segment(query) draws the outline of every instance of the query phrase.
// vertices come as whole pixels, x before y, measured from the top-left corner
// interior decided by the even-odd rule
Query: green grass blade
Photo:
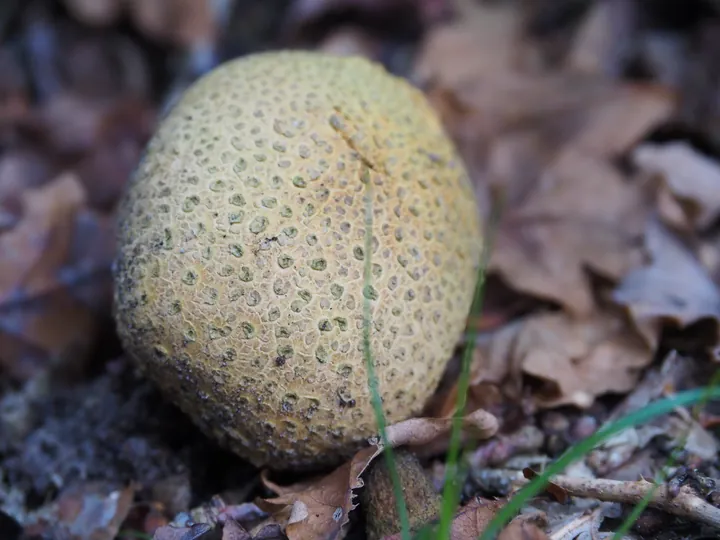
[[[559,474],[569,465],[582,457],[608,438],[628,428],[644,423],[658,416],[672,412],[677,407],[690,405],[705,399],[720,398],[720,388],[715,388],[711,386],[681,393],[669,398],[658,401],[621,418],[573,446],[557,460],[546,468],[544,472],[520,490],[516,494],[496,515],[480,537],[480,540],[489,540],[519,512],[527,501],[542,491],[553,476]]]
[[[371,328],[370,289],[371,285],[372,267],[371,259],[372,253],[372,231],[373,223],[372,200],[373,196],[372,181],[368,170],[364,177],[366,185],[365,196],[366,205],[365,220],[365,235],[364,240],[365,258],[363,284],[363,346],[365,362],[368,376],[368,383],[371,394],[373,408],[381,439],[385,445],[383,452],[393,486],[393,491],[397,506],[397,510],[400,521],[402,539],[410,540],[410,529],[408,513],[392,449],[386,442],[386,422],[372,355],[370,335]]]
[[[475,327],[471,326],[461,360],[461,370],[458,382],[457,399],[455,410],[453,416],[449,447],[446,462],[445,478],[439,527],[439,540],[449,540],[453,520],[459,503],[462,487],[461,479],[464,478],[460,464],[460,450],[462,419],[465,413],[470,377],[470,367],[474,350],[477,331]],[[484,296],[486,272],[492,250],[492,233],[497,230],[497,223],[500,218],[500,204],[495,206],[487,227],[473,300],[470,313],[480,313]]]

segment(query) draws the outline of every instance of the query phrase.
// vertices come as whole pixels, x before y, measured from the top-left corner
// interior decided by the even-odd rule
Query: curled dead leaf
[[[52,360],[55,366],[63,365],[67,374],[82,364],[100,322],[97,313],[107,311],[111,298],[109,265],[113,254],[113,226],[110,218],[85,209],[85,192],[74,174],[65,174],[39,188],[26,190],[22,195],[22,215],[17,225],[0,235],[0,342],[3,352],[0,360],[7,371],[16,378],[25,379]]]
[[[47,291],[56,281],[54,273],[65,257],[71,241],[71,235],[75,216],[85,202],[84,190],[74,175],[65,174],[48,184],[37,189],[27,190],[22,196],[23,212],[23,220],[13,229],[0,237],[0,305],[7,303],[10,299],[17,296],[21,290],[30,295]]]
[[[120,0],[64,0],[69,11],[76,17],[91,25],[106,25],[111,24],[117,20],[123,11],[124,1]]]
[[[636,144],[653,129],[670,118],[676,107],[676,96],[663,86],[626,84],[610,86],[605,96],[596,102],[586,104],[587,108],[582,126],[572,138],[573,144],[590,154],[599,157],[612,158],[622,155]]]
[[[651,351],[643,341],[625,321],[608,313],[596,313],[583,320],[576,320],[563,313],[552,313],[532,316],[496,332],[487,344],[481,347],[482,354],[494,364],[503,359],[511,365],[517,365],[522,372],[544,383],[533,387],[533,399],[539,407],[553,407],[566,404],[572,404],[584,408],[592,405],[595,397],[611,392],[626,392],[634,387],[640,372],[652,359]]]
[[[183,46],[201,43],[214,43],[216,31],[211,1],[207,0],[64,0],[69,9],[77,18],[90,25],[108,25],[116,22],[127,12],[140,30],[157,39]]]
[[[378,447],[368,447],[358,452],[352,460],[342,465],[326,476],[286,486],[281,486],[271,481],[263,474],[262,479],[265,486],[279,494],[274,498],[257,500],[256,505],[275,516],[284,515],[286,524],[286,534],[290,540],[310,538],[325,539],[338,538],[349,521],[349,513],[356,507],[353,490],[362,487],[363,483],[360,476],[371,461],[379,452]]]
[[[550,537],[534,522],[530,519],[520,519],[520,517],[512,521],[498,536],[498,540],[549,540]]]
[[[465,505],[459,509],[453,521],[451,529],[451,538],[454,540],[462,540],[478,538],[484,531],[497,512],[503,507],[505,501],[496,501],[480,498],[482,497],[475,497]]]
[[[620,84],[603,76],[572,67],[550,71],[532,69],[533,59],[529,58],[519,26],[518,11],[513,5],[474,7],[475,16],[464,17],[461,21],[435,27],[424,39],[414,71],[414,78],[430,89],[430,95],[450,131],[457,140],[466,160],[471,163],[477,161],[476,155],[483,152],[487,141],[512,131],[538,129],[559,148],[570,142],[597,157],[615,156],[624,153],[645,134],[670,116],[676,108],[676,97],[663,86]],[[446,112],[463,110],[467,113],[448,116]],[[453,100],[454,106],[446,106]]]
[[[588,316],[595,308],[588,276],[585,272],[587,267],[609,279],[618,280],[633,268],[639,267],[643,260],[639,240],[642,236],[648,205],[640,188],[626,182],[607,162],[574,148],[567,148],[534,184],[524,191],[520,200],[508,201],[509,208],[500,222],[489,268],[500,275],[513,287],[523,292],[558,302],[575,315]]]
[[[475,6],[458,21],[435,26],[425,36],[414,67],[414,77],[420,81],[446,88],[459,88],[469,81],[485,76],[491,76],[514,69],[518,48],[518,35],[519,25],[518,10],[506,5],[494,6]]]
[[[416,15],[421,23],[430,23],[444,16],[450,10],[450,2],[446,0],[293,0],[284,16],[285,20],[286,30],[292,38],[303,35],[304,31],[318,21],[330,16],[349,12],[361,14],[361,19],[369,17],[376,21],[401,17],[405,18]]]
[[[271,481],[265,472],[261,477],[265,486],[279,495],[275,498],[263,499],[255,502],[261,509],[271,514],[273,519],[287,523],[286,532],[290,540],[305,538],[337,538],[347,525],[350,512],[356,507],[354,490],[361,488],[364,484],[360,477],[372,461],[382,453],[384,445],[375,440],[373,445],[362,449],[348,462],[337,468],[328,475],[303,481],[289,486],[281,486]],[[387,441],[393,447],[407,446],[418,447],[430,445],[452,429],[452,418],[412,418],[386,427]],[[481,409],[462,418],[462,430],[478,438],[489,438],[498,431],[498,423],[495,417]]]
[[[684,141],[661,144],[643,144],[633,151],[633,161],[643,172],[661,177],[664,185],[680,206],[686,221],[684,225],[689,228],[706,229],[720,214],[720,163],[701,154]]]
[[[222,540],[252,540],[250,535],[243,527],[233,520],[227,520],[223,526]]]
[[[137,487],[133,484],[120,488],[112,484],[101,482],[90,482],[66,487],[56,501],[37,511],[38,518],[33,524],[28,524],[26,532],[30,535],[43,532],[54,538],[71,538],[75,540],[112,540],[116,537],[123,522],[130,512]]]
[[[691,251],[675,236],[655,218],[648,223],[645,243],[651,259],[650,263],[629,273],[616,288],[613,295],[615,301],[626,307],[647,341],[654,347],[657,343],[659,330],[664,323],[669,321],[680,327],[685,327],[701,319],[708,318],[715,322],[716,330],[714,334],[705,338],[708,347],[716,347],[718,338],[717,323],[720,319],[720,291]]]
[[[474,540],[481,537],[488,525],[506,502],[501,500],[491,500],[476,496],[458,510],[451,524],[450,540]],[[517,516],[499,533],[498,540],[548,540],[547,535],[538,527],[546,527],[548,523],[546,514],[539,512]],[[383,538],[383,540],[399,540],[403,537],[398,533]],[[422,539],[429,536],[421,536]]]

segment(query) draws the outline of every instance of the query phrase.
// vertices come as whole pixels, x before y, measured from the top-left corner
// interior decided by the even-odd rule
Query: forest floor
[[[493,238],[482,310],[467,320],[475,333],[465,416],[467,472],[452,532],[454,540],[476,538],[519,488],[569,448],[623,416],[684,391],[705,387],[716,376],[720,353],[720,1],[573,0],[4,0],[0,6],[0,535],[1,539],[158,540],[366,538],[370,521],[362,483],[377,452],[367,448],[339,468],[311,478],[268,475],[217,446],[132,368],[115,334],[111,311],[115,213],[118,199],[163,111],[192,81],[225,60],[265,49],[302,48],[371,58],[423,89],[463,156]],[[682,407],[616,434],[574,463],[533,499],[502,534],[504,539],[610,538],[657,477],[661,489],[624,537],[658,539],[717,537],[720,511],[719,404],[712,401],[700,408]],[[392,445],[413,451],[435,493],[441,492],[462,349],[461,342],[443,380],[419,421],[389,426]]]

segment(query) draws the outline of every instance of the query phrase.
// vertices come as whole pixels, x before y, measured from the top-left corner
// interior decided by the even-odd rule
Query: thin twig
[[[628,504],[637,504],[655,488],[655,492],[651,498],[649,505],[673,515],[700,522],[720,529],[720,509],[708,503],[700,497],[688,486],[683,486],[675,496],[668,492],[667,486],[657,487],[654,483],[642,480],[629,482],[604,479],[594,479],[563,476],[556,476],[550,481],[564,490],[570,495],[578,497],[593,498],[603,501],[618,502]]]

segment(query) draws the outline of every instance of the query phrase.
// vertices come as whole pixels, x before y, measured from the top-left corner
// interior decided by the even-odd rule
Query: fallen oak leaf
[[[676,107],[675,96],[660,86],[619,83],[601,75],[585,73],[571,68],[541,72],[525,69],[518,32],[517,8],[479,7],[480,17],[465,17],[462,22],[439,26],[426,36],[414,70],[414,78],[423,85],[432,103],[455,142],[477,185],[479,205],[487,211],[490,203],[486,194],[488,183],[497,181],[491,163],[494,142],[503,137],[533,135],[542,140],[545,153],[550,157],[563,153],[568,146],[593,158],[609,169],[606,159],[620,156],[652,129],[670,117]],[[506,261],[507,271],[526,267],[527,273],[513,281],[520,291],[534,293],[539,289],[540,297],[561,302],[586,315],[590,310],[591,303],[578,271],[569,287],[563,282],[565,269],[573,273],[575,261],[556,260],[554,269],[548,265],[550,256],[538,261],[530,254]],[[500,178],[505,187],[523,183],[523,178]],[[610,279],[618,279],[628,267],[618,269],[613,266]],[[570,181],[583,182],[584,171],[575,170]],[[526,248],[537,247],[542,254],[547,246],[533,246],[535,240],[531,238]],[[590,264],[602,259],[602,244]],[[619,263],[613,246],[609,263]],[[595,209],[598,217],[604,209],[602,201]],[[534,182],[540,173],[525,175]],[[576,252],[574,244],[565,250],[570,253]],[[608,213],[613,219],[617,217],[612,207]],[[547,273],[557,278],[547,283]],[[508,191],[527,191],[524,186],[519,190],[510,187]],[[533,267],[543,265],[537,273]],[[551,287],[547,295],[544,287]]]
[[[96,316],[64,287],[39,297],[7,309],[0,308],[0,365],[16,380],[27,380],[40,370],[49,366],[56,367],[63,366],[64,376],[77,372],[90,348],[97,322]]]
[[[664,186],[681,206],[689,228],[706,229],[720,214],[720,165],[714,160],[704,156],[685,142],[677,141],[664,144],[644,143],[633,151],[632,156],[634,164],[647,174],[658,176],[663,180]]]
[[[120,527],[131,510],[134,497],[138,486],[133,484],[120,488],[109,483],[98,481],[95,482],[79,483],[66,487],[56,500],[36,512],[37,518],[26,526],[28,535],[40,534],[46,527],[50,529],[50,538],[71,538],[75,540],[112,540],[117,537]]]
[[[215,41],[216,27],[213,17],[212,4],[209,0],[63,0],[68,9],[73,15],[87,24],[98,26],[104,26],[114,23],[127,13],[140,31],[154,38],[177,45],[186,46],[202,43],[211,43]]]
[[[430,82],[444,88],[458,88],[485,75],[490,77],[502,72],[514,71],[519,46],[518,33],[520,22],[517,8],[502,5],[498,6],[478,5],[471,8],[460,20],[434,26],[424,37],[413,71],[414,78],[421,82]]]
[[[122,13],[125,2],[122,0],[65,0],[65,4],[68,10],[76,17],[80,19],[87,24],[93,25],[104,26],[109,25],[117,21]]]
[[[570,146],[565,149],[525,195],[522,200],[508,202],[509,208],[499,225],[489,269],[498,274],[517,290],[559,303],[574,315],[585,316],[591,314],[595,306],[585,269],[589,268],[606,278],[617,281],[634,268],[639,267],[643,260],[639,240],[644,232],[645,216],[649,206],[640,187],[626,183],[619,173],[606,162]]]
[[[479,409],[487,410],[510,401],[516,402],[521,399],[522,389],[522,372],[516,358],[508,358],[502,354],[488,355],[479,348],[475,348],[470,367],[470,375],[466,396],[465,410],[467,414]],[[434,398],[429,404],[425,415],[443,418],[453,415],[457,405],[458,380],[455,380],[452,385]],[[504,326],[499,328],[495,332],[510,328],[520,323],[511,322]]]
[[[450,540],[475,540],[481,536],[498,511],[502,508],[507,501],[486,499],[476,496],[458,510],[451,524]],[[547,540],[547,536],[537,526],[547,526],[547,517],[542,513],[516,516],[501,532],[498,539],[509,540]],[[432,538],[433,527],[420,532],[418,538]],[[383,537],[383,540],[398,540],[402,538],[401,533]]]
[[[503,501],[494,501],[476,496],[458,511],[452,523],[450,536],[452,540],[468,540],[477,538],[481,535],[495,515],[503,506]]]
[[[286,513],[290,510],[287,520],[286,533],[290,540],[309,538],[326,539],[337,539],[349,521],[349,514],[355,507],[353,490],[364,486],[360,476],[373,458],[381,452],[380,447],[369,447],[361,450],[348,462],[337,468],[327,476],[297,483],[289,486],[281,486],[269,480],[265,470],[261,476],[264,486],[279,494],[276,498],[256,500],[257,506],[270,514]]]
[[[428,89],[431,99],[465,154],[478,152],[477,148],[498,135],[519,129],[538,129],[554,140],[558,148],[570,142],[598,157],[613,157],[622,154],[658,124],[668,119],[676,107],[676,96],[661,85],[619,83],[604,76],[569,67],[560,70],[542,71],[525,68],[523,36],[519,32],[518,10],[513,6],[477,8],[478,16],[465,17],[462,22],[437,26],[425,36],[414,70],[414,78]],[[465,114],[446,115],[454,109]],[[447,107],[447,101],[455,101],[455,106]],[[474,161],[471,156],[465,155],[466,161]]]
[[[624,320],[609,313],[596,313],[582,320],[577,320],[564,313],[550,313],[530,316],[514,325],[499,330],[492,336],[487,345],[481,346],[481,352],[493,365],[503,360],[512,365],[516,365],[524,374],[544,383],[533,388],[532,397],[537,406],[546,408],[569,404],[584,408],[592,404],[595,397],[611,392],[625,392],[635,387],[640,370],[652,361],[651,349],[647,345]]]
[[[613,293],[613,300],[626,308],[645,338],[653,347],[657,345],[659,332],[664,323],[670,322],[680,327],[685,327],[699,320],[708,318],[715,322],[715,333],[705,340],[708,347],[716,347],[718,339],[717,323],[720,319],[720,291],[717,286],[710,278],[697,259],[687,247],[656,219],[650,219],[644,240],[651,259],[650,263],[629,273],[617,287]]]
[[[495,501],[476,496],[458,510],[451,524],[450,540],[467,540],[479,538],[482,533],[498,511],[503,507],[503,501]],[[435,530],[431,527],[420,531],[418,539],[432,538],[432,534]],[[402,536],[400,532],[395,534],[386,536],[381,540],[401,540]]]
[[[502,530],[498,536],[498,540],[550,540],[550,537],[535,522],[546,523],[545,519],[533,516],[523,520],[524,516],[520,516],[512,521],[506,528]]]
[[[428,24],[442,17],[449,11],[451,2],[447,0],[293,0],[283,16],[285,29],[285,41],[295,42],[306,34],[313,34],[312,28],[314,24],[327,18],[345,13],[358,13],[361,19],[369,17],[374,20],[383,20],[416,15],[422,24]]]
[[[354,491],[365,486],[361,476],[373,460],[382,453],[385,444],[377,438],[372,438],[370,446],[359,450],[352,459],[325,476],[309,479],[287,486],[278,485],[269,479],[266,470],[261,475],[263,485],[277,493],[277,497],[255,501],[257,506],[275,518],[282,517],[287,524],[285,532],[290,540],[309,538],[326,539],[339,538],[349,521],[349,513],[357,507]],[[387,442],[391,447],[428,445],[452,429],[452,419],[412,418],[386,427]],[[476,436],[488,438],[497,433],[498,423],[494,417],[481,409],[461,419],[463,431],[472,433]]]
[[[40,187],[23,192],[22,218],[16,226],[0,235],[0,347],[3,352],[0,361],[11,376],[19,380],[25,380],[44,367],[60,368],[64,375],[77,372],[84,362],[101,321],[97,314],[107,312],[111,302],[110,266],[114,251],[113,221],[110,217],[85,209],[84,192],[75,174],[65,174]]]
[[[231,519],[227,519],[223,525],[222,540],[252,540],[252,538],[248,532],[240,525],[235,521]]]
[[[614,158],[623,154],[654,128],[671,117],[676,107],[676,96],[665,87],[656,85],[628,84],[624,85],[616,85],[608,91],[606,98],[590,105],[584,117],[584,124],[572,138],[572,144],[597,157]]]
[[[16,227],[0,236],[0,305],[7,302],[17,295],[21,289],[28,295],[34,295],[52,288],[56,282],[55,270],[64,263],[71,241],[73,223],[77,213],[85,203],[84,191],[76,176],[72,174],[66,174],[39,188],[26,190],[22,195],[23,211],[22,220]]]

